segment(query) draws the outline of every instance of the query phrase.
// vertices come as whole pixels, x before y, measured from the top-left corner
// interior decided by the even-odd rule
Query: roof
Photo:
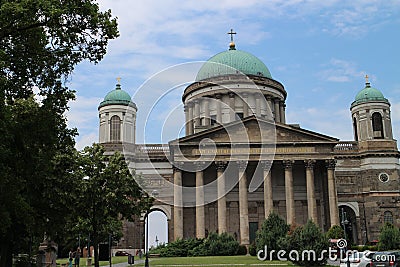
[[[352,104],[352,106],[359,104],[368,102],[381,101],[389,103],[389,102],[384,96],[381,91],[378,90],[378,89],[371,87],[369,82],[367,82],[365,88],[363,89],[356,95],[355,100]]]
[[[117,84],[115,89],[111,91],[105,96],[104,100],[100,103],[99,108],[109,105],[117,105],[132,106],[136,108],[136,106],[132,101],[130,96],[126,91],[122,90],[120,84]]]
[[[266,65],[259,59],[255,56],[247,52],[239,50],[236,50],[235,46],[231,45],[230,49],[217,54],[206,61],[200,69],[196,77],[196,81],[198,81],[210,78],[224,75],[235,74],[241,74],[258,76],[263,77],[272,78],[271,74]]]

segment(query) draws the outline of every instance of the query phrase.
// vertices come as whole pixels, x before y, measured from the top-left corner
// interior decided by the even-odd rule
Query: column
[[[256,115],[257,117],[261,117],[261,108],[260,97],[260,93],[256,93],[255,95],[256,109]]]
[[[290,160],[285,160],[283,162],[285,170],[285,185],[286,203],[287,223],[290,224],[294,224],[295,222],[295,204],[294,200],[293,183],[292,165],[294,164],[294,161]]]
[[[274,100],[275,108],[275,122],[280,122],[280,111],[279,102],[280,102],[279,98],[275,98]]]
[[[308,219],[311,219],[314,223],[318,224],[317,212],[316,205],[315,193],[314,178],[315,180],[314,174],[314,170],[315,162],[317,161],[313,160],[309,159],[310,160],[305,160],[306,174],[307,195],[308,215]]]
[[[248,97],[247,93],[245,93],[241,95],[242,99],[243,107],[243,117],[245,118],[249,116],[249,112]]]
[[[264,180],[264,202],[265,218],[268,218],[269,214],[274,211],[273,210],[273,200],[272,183],[272,179],[271,168],[272,162],[270,161],[263,161],[262,164]]]
[[[243,245],[249,245],[249,229],[248,208],[248,198],[247,179],[246,170],[247,162],[245,161],[238,161],[239,177],[239,203],[240,231],[240,244]]]
[[[194,133],[194,127],[193,123],[194,125],[193,117],[194,113],[193,115],[193,104],[194,103],[190,102],[187,104],[189,109],[188,114],[189,119],[188,122],[188,129],[189,135]]]
[[[284,102],[282,101],[280,101],[280,106],[279,104],[280,108],[280,122],[283,123],[284,123],[284,116],[285,118],[284,109]]]
[[[268,115],[268,119],[274,120],[273,115],[272,97],[270,96],[268,96],[266,97],[268,106],[268,111],[266,112],[270,113]]]
[[[210,113],[209,104],[209,100],[208,98],[204,98],[204,125],[206,126],[210,126],[211,124]]]
[[[222,118],[221,103],[222,105],[221,100],[222,102],[221,96],[220,94],[216,94],[215,96],[216,100],[216,107],[217,111],[216,118],[217,123],[222,124]]]
[[[227,231],[226,207],[225,180],[225,174],[226,162],[216,162],[217,172],[217,188],[218,198],[217,202],[218,214],[218,233],[220,234]]]
[[[182,174],[181,170],[176,167],[174,167],[174,240],[181,239],[183,238],[183,210],[182,191]]]
[[[198,100],[195,100],[194,103],[194,128],[195,128],[201,125],[200,120],[200,104]]]
[[[331,226],[336,225],[341,225],[339,224],[338,207],[337,196],[335,180],[335,175],[334,173],[336,162],[334,159],[329,159],[331,160],[326,160],[328,179],[328,194],[329,202],[330,220]]]
[[[286,105],[283,101],[282,108],[283,106],[283,112],[281,116],[281,119],[282,123],[286,123],[286,114],[285,116],[286,110]]]
[[[184,105],[185,121],[185,134],[188,135],[189,135],[189,121],[190,123],[189,116],[189,108],[187,104]]]
[[[204,189],[203,184],[204,186],[203,172],[202,170],[204,166],[204,164],[202,164],[198,166],[198,170],[199,169],[196,173],[196,238],[204,238],[205,236],[205,219],[204,200]]]
[[[233,93],[229,93],[229,105],[230,111],[229,110],[230,117],[230,121],[228,122],[231,122],[235,120],[235,94]]]

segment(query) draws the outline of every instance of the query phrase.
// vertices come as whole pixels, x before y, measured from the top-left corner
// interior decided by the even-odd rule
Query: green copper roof
[[[354,105],[367,102],[376,101],[381,101],[388,102],[388,101],[384,96],[378,89],[371,87],[369,82],[367,82],[366,85],[367,86],[363,89],[356,95],[355,100],[352,104],[353,105]]]
[[[128,106],[128,105],[136,107],[136,106],[131,100],[131,98],[129,94],[123,90],[121,88],[120,84],[117,84],[115,89],[107,94],[102,102],[100,103],[99,108],[104,106],[111,105],[121,105]]]
[[[219,53],[212,57],[206,62],[203,65],[200,69],[196,77],[196,81],[218,76],[232,74],[241,74],[252,75],[270,78],[272,77],[268,69],[264,63],[259,59],[253,55],[249,53],[240,50],[236,50],[234,44],[232,43],[229,50]]]

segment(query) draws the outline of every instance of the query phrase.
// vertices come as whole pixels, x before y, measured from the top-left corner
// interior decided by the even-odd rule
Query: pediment
[[[297,126],[293,126],[279,123],[275,124],[273,121],[257,118],[255,116],[251,116],[239,121],[235,121],[231,123],[216,126],[195,134],[187,136],[171,141],[169,145],[197,145],[202,142],[214,142],[215,144],[242,143],[256,144],[258,143],[283,145],[292,144],[320,144],[325,143],[331,145],[336,144],[339,140],[335,138],[311,131],[303,129]]]

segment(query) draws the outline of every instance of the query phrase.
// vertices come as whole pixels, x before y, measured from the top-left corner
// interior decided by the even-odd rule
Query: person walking
[[[68,255],[69,259],[69,263],[68,267],[72,267],[72,264],[74,256],[73,249],[71,248]]]
[[[80,247],[78,247],[75,253],[74,261],[74,265],[75,267],[79,267],[80,263],[81,250]]]

